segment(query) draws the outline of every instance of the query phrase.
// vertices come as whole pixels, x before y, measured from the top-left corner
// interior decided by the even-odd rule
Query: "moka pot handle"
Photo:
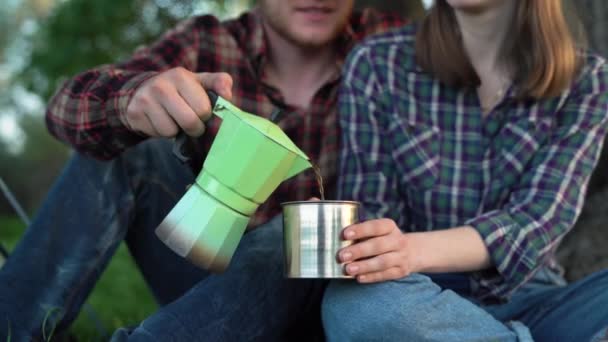
[[[183,130],[180,130],[176,136],[175,139],[172,151],[175,157],[183,163],[187,163],[190,159],[190,157],[186,155],[185,145],[189,137]],[[210,101],[212,110],[217,102],[218,96],[214,91],[206,90],[206,93]]]

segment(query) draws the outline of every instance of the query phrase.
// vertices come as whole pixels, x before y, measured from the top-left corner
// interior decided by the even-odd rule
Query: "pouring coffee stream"
[[[317,184],[319,191],[321,201],[325,200],[324,188],[323,183],[323,179],[321,171],[317,164],[313,164],[312,166],[315,176]]]
[[[207,92],[213,106],[213,114],[223,119],[220,128],[207,155],[202,169],[194,182],[157,228],[155,232],[160,239],[175,252],[200,267],[217,272],[223,271],[228,265],[249,221],[250,217],[278,186],[283,181],[313,166],[310,160],[289,138],[276,124],[264,118],[245,112],[213,92]],[[176,138],[173,152],[177,158],[184,162],[189,161],[183,147],[188,137],[181,132]]]

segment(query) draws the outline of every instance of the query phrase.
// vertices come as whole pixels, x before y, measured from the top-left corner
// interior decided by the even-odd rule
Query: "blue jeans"
[[[508,303],[488,306],[478,302],[470,297],[470,290],[466,275],[432,275],[414,274],[402,279],[375,284],[363,285],[350,281],[332,281],[326,290],[322,305],[322,317],[328,341],[533,341],[608,341],[608,270],[596,273],[578,282],[566,286],[560,278],[543,268],[534,279],[517,292]]]
[[[122,241],[126,241],[129,249],[160,306],[157,312],[133,329],[119,329],[112,338],[117,341],[127,340],[192,341],[199,340],[224,341],[261,339],[269,341],[287,339],[291,334],[306,336],[322,334],[319,311],[322,293],[326,283],[312,280],[288,280],[283,277],[282,224],[280,216],[244,235],[228,270],[220,275],[214,275],[194,266],[168,249],[154,234],[154,230],[182,195],[194,176],[188,167],[182,165],[172,156],[170,143],[165,140],[150,140],[127,151],[112,161],[103,162],[75,154],[53,187],[34,220],[0,272],[0,341],[5,341],[10,331],[12,341],[40,340],[56,326],[55,332],[65,331],[77,315],[96,282]]]

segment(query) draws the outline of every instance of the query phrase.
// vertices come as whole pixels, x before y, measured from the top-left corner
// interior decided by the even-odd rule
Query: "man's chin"
[[[292,36],[290,40],[295,44],[303,48],[308,49],[316,49],[327,46],[333,42],[337,37],[334,35],[327,35],[323,36],[319,35],[310,35],[306,36]]]
[[[325,47],[332,43],[332,41],[330,40],[301,40],[296,42],[295,42],[299,47],[305,50],[313,50]]]

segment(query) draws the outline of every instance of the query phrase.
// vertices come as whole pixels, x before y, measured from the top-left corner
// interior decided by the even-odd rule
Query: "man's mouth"
[[[312,20],[320,20],[325,18],[329,15],[334,12],[335,9],[330,7],[324,6],[308,6],[304,7],[298,7],[295,9],[297,13],[303,14],[307,17]]]
[[[328,13],[333,11],[334,9],[330,7],[326,6],[304,6],[302,7],[298,7],[297,6],[296,11],[307,12],[319,12]]]

